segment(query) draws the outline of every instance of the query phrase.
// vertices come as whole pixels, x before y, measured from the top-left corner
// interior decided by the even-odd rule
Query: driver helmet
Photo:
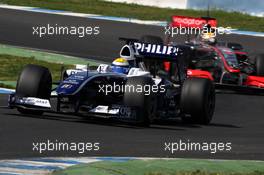
[[[212,44],[216,42],[216,38],[215,38],[216,36],[215,29],[212,28],[210,24],[205,24],[203,27],[203,29],[201,35],[202,40],[209,43],[209,44],[212,43]]]
[[[128,74],[128,73],[130,69],[130,67],[128,61],[124,58],[116,58],[112,63],[111,65],[112,71],[117,73]]]

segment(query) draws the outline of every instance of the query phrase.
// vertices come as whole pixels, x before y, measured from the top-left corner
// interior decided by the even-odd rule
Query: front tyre
[[[126,88],[126,90],[124,94],[124,105],[130,107],[136,107],[137,109],[137,121],[140,125],[145,126],[149,126],[156,114],[156,97],[150,89],[150,95],[146,95],[144,91],[142,92],[136,92],[136,90],[131,91]],[[150,77],[141,77],[135,76],[137,77],[130,77],[128,78],[126,83],[126,87],[131,87],[131,86],[135,87],[135,88],[139,86],[143,87],[147,85],[148,86],[151,88],[154,83]]]
[[[29,64],[24,67],[17,81],[16,92],[16,96],[19,97],[32,97],[44,99],[49,99],[50,97],[51,90],[52,86],[52,81],[51,74],[48,68],[42,66]],[[36,115],[36,114],[40,115],[44,112],[40,111],[32,110],[24,108],[18,108],[18,112],[25,114],[31,114]]]
[[[256,71],[256,75],[259,76],[264,76],[264,54],[261,54],[257,56],[255,61]]]
[[[199,78],[193,77],[194,78],[190,78],[186,79],[184,83],[182,88],[181,99],[181,106],[182,112],[188,115],[189,115],[189,117],[185,115],[182,118],[184,122],[202,124],[206,125],[210,123],[212,119],[214,113],[215,107],[215,90],[213,82],[211,80],[203,78]]]

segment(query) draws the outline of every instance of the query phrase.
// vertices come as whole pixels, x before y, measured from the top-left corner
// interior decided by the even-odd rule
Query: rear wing
[[[170,65],[172,65],[177,66],[177,69],[173,68],[169,71],[169,75],[173,76],[177,76],[179,81],[179,84],[182,84],[184,79],[185,79],[187,71],[186,67],[184,64],[185,58],[189,56],[188,55],[190,47],[189,47],[185,45],[165,45],[161,44],[145,43],[141,42],[138,40],[127,38],[118,38],[121,40],[125,41],[126,45],[122,48],[120,52],[120,57],[124,57],[126,53],[128,57],[132,55],[136,58],[139,65],[140,65],[141,61],[145,61],[149,63],[147,67],[149,68],[147,70],[151,72],[154,77],[156,76],[158,68],[158,63],[160,63],[164,64],[170,62],[174,63]],[[144,67],[143,71],[146,67],[144,65],[141,66]],[[153,67],[152,72],[150,68],[150,67]],[[147,60],[151,60],[150,62]]]
[[[133,55],[132,54],[136,57],[144,59],[153,59],[163,61],[175,62],[179,59],[177,58],[184,56],[184,50],[185,46],[180,46],[164,45],[160,44],[144,43],[139,41],[139,40],[127,38],[120,38],[118,39],[122,40],[126,42],[126,45],[122,48],[121,52],[122,54],[122,50],[129,50],[129,55]]]
[[[196,17],[178,16],[172,16],[172,20],[170,24],[171,27],[182,27],[196,29],[202,29],[205,24],[209,24],[212,27],[217,27],[217,20],[215,18],[207,17],[202,17],[198,18]]]

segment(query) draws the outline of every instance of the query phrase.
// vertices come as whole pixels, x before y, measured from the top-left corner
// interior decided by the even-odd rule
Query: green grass
[[[63,54],[50,53],[42,51],[33,50],[21,48],[13,46],[8,45],[0,44],[0,54],[4,54],[16,56],[27,57],[33,57],[37,60],[40,60],[53,63],[62,63],[68,65],[81,64],[85,64],[85,65],[89,63],[90,66],[93,66],[98,65],[99,62],[94,60],[91,60],[87,58],[82,58],[70,56],[62,55]]]
[[[111,162],[107,161],[97,162],[89,164],[85,164],[73,166],[65,170],[60,170],[53,173],[52,175],[84,175],[88,174],[97,175],[161,175],[264,175],[264,162],[248,161],[231,161],[209,160],[204,160],[174,159],[170,159],[166,160],[162,159],[158,159],[156,160],[133,160],[122,162]]]
[[[54,82],[55,81],[59,80],[61,68],[62,64],[65,68],[72,68],[74,64],[89,64],[91,67],[99,65],[98,61],[69,56],[64,55],[45,52],[20,48],[12,46],[0,44],[0,59],[1,63],[0,70],[0,87],[9,88],[15,88],[17,78],[24,65],[29,64],[36,64],[45,66],[49,68],[52,74]]]
[[[61,66],[62,68],[63,64],[46,62],[47,61],[38,60],[33,57],[24,57],[9,55],[4,54],[0,54],[1,65],[0,68],[0,78],[1,82],[0,83],[0,87],[3,87],[10,88],[14,86],[10,83],[10,85],[2,82],[9,81],[9,82],[16,81],[18,77],[18,76],[25,65],[30,64],[34,64],[41,65],[47,67],[48,67],[52,74],[52,76],[54,81],[58,81],[60,78]],[[64,65],[65,68],[71,68],[74,66],[68,65]]]
[[[85,13],[99,14],[113,16],[134,18],[148,20],[170,20],[170,16],[175,15],[182,15],[198,17],[206,15],[206,11],[198,10],[186,10],[176,9],[162,8],[142,6],[133,4],[106,2],[99,0],[36,0],[0,0],[0,2],[12,5],[30,6],[46,8],[50,9],[63,10]],[[211,10],[211,16],[217,18],[219,23],[219,26],[237,28],[241,30],[247,30],[264,32],[264,20],[260,17],[256,17],[236,12],[230,12],[230,13],[219,10]]]
[[[15,88],[15,85],[11,85],[1,82],[0,83],[0,87],[4,88],[13,89]]]

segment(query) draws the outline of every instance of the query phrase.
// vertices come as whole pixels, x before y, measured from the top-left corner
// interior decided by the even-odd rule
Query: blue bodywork
[[[90,72],[90,70],[87,74],[87,71],[83,71],[81,72],[77,72],[77,73],[70,76],[66,79],[60,83],[56,90],[57,94],[59,95],[61,94],[66,95],[70,95],[76,92],[81,86],[87,80],[92,77],[96,74],[100,74],[97,72]]]
[[[100,73],[97,71],[82,71],[71,75],[59,84],[59,85],[56,89],[56,93],[59,95],[73,95],[81,90],[85,84],[93,79],[93,78],[101,76],[113,76],[124,77],[127,75],[112,72],[106,73]]]

